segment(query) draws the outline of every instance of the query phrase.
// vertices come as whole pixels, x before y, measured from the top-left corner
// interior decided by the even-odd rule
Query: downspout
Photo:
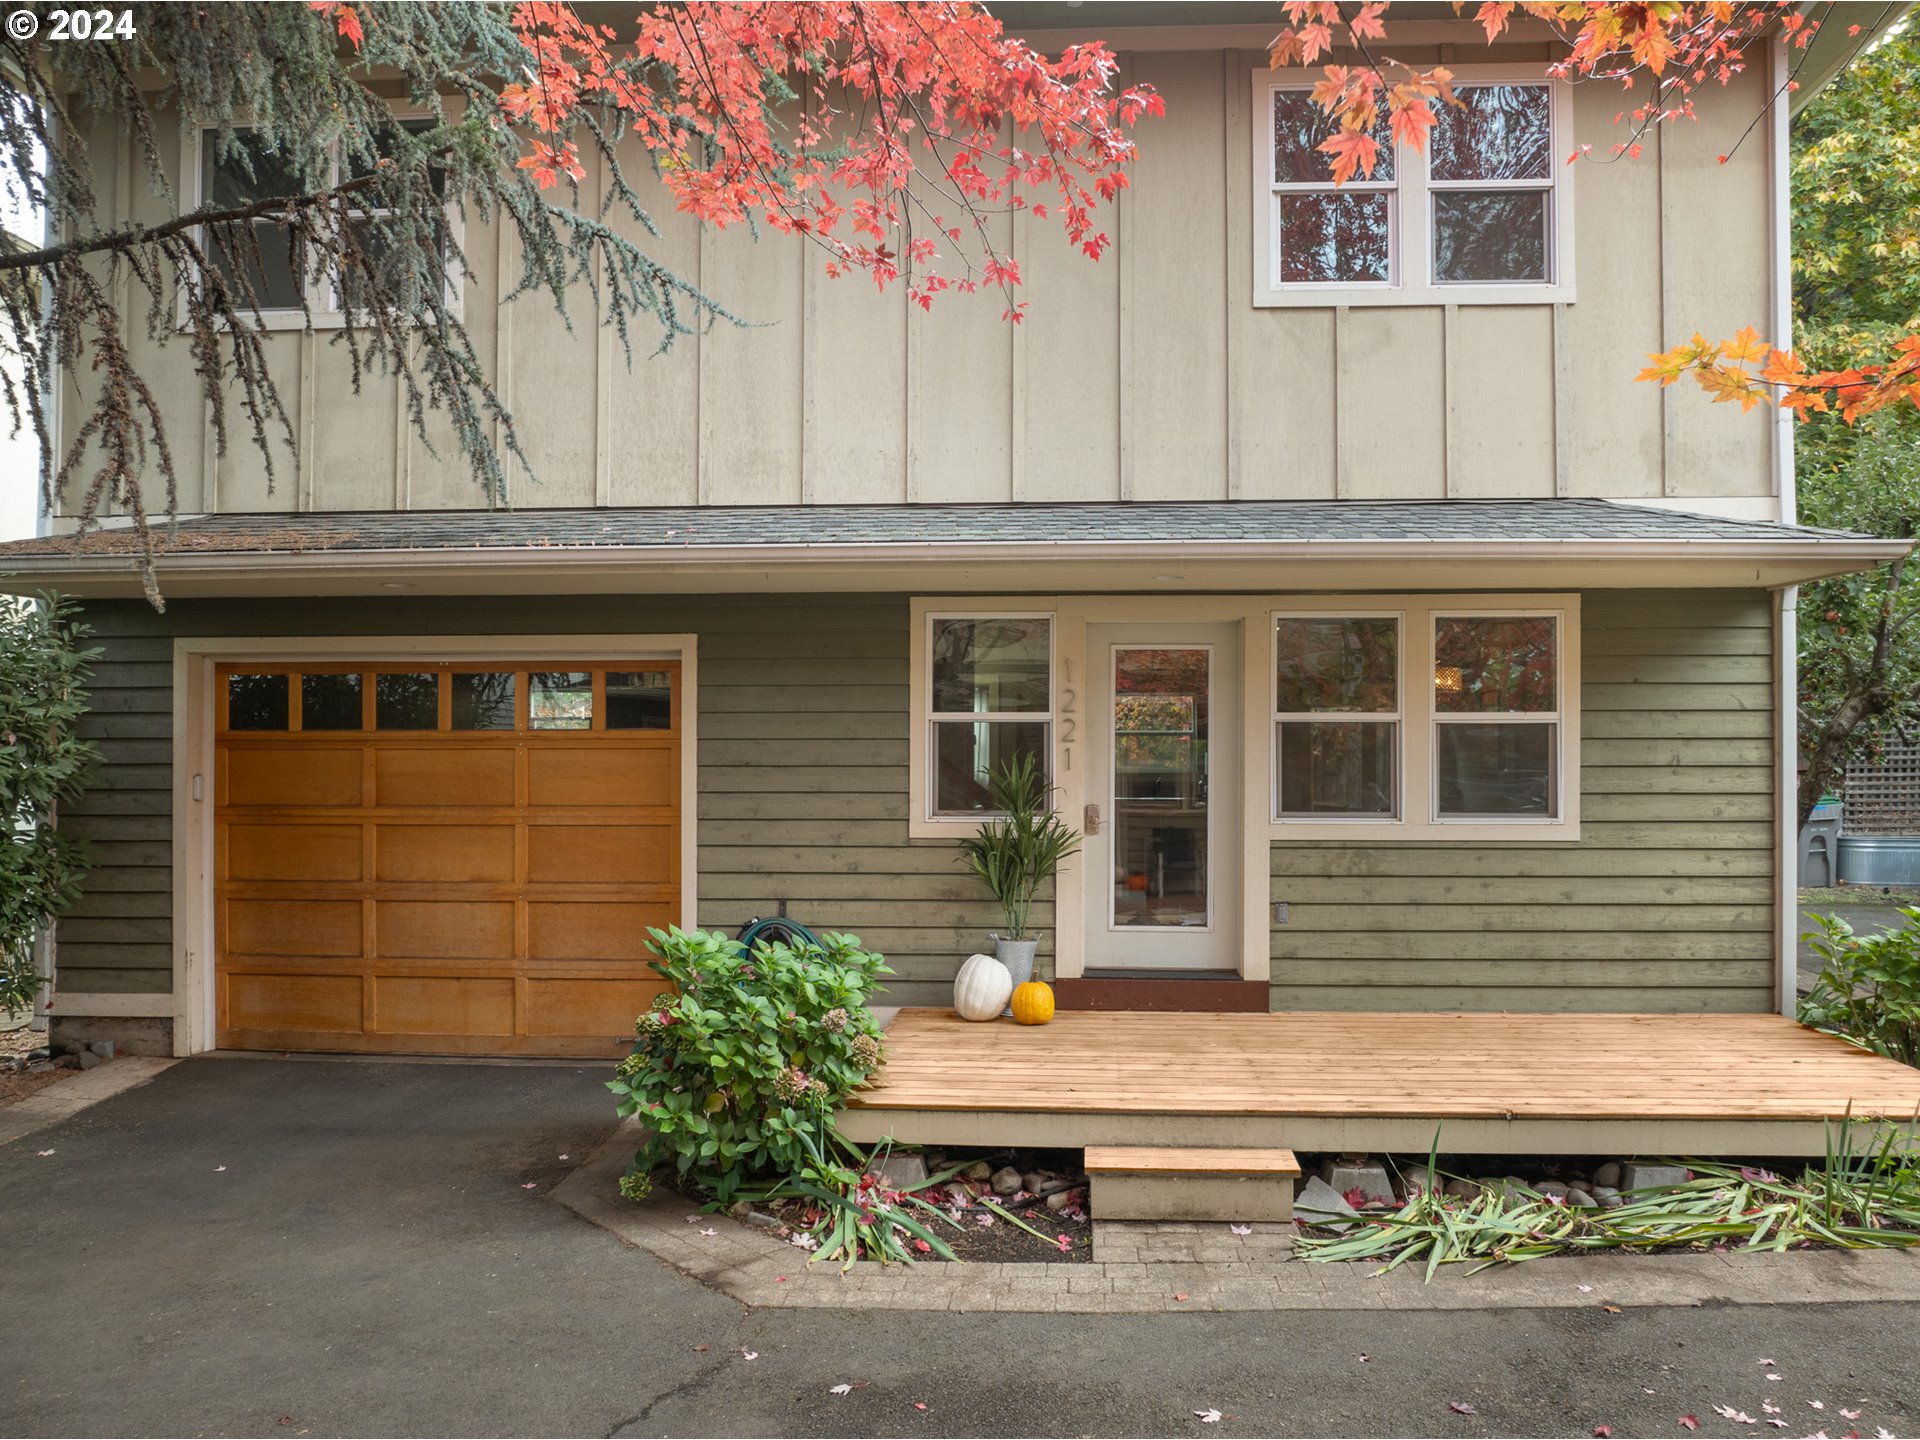
[[[1778,589],[1774,633],[1776,665],[1776,954],[1775,997],[1778,1013],[1790,1017],[1796,1013],[1799,930],[1798,882],[1799,878],[1797,702],[1797,585]],[[1791,199],[1789,105],[1784,89],[1791,67],[1784,33],[1771,46],[1770,93],[1776,97],[1769,118],[1769,175],[1772,332],[1783,349],[1792,345]],[[1773,486],[1782,523],[1797,523],[1797,502],[1792,411],[1778,406],[1773,411]]]

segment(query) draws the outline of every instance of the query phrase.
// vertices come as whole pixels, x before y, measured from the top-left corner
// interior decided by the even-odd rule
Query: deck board
[[[1920,1073],[1778,1016],[1753,1014],[1233,1013],[1060,1012],[1046,1027],[965,1023],[948,1010],[904,1009],[887,1030],[885,1068],[849,1106],[854,1111],[973,1112],[1501,1120],[1830,1121],[1846,1116],[1907,1120],[1920,1111]]]

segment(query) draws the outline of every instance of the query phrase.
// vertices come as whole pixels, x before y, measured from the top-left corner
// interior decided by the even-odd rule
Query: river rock
[[[1571,1187],[1559,1180],[1546,1179],[1537,1182],[1532,1188],[1538,1193],[1546,1198],[1565,1200],[1569,1197]]]
[[[1589,1209],[1598,1208],[1599,1203],[1595,1197],[1582,1188],[1575,1186],[1570,1187],[1566,1198],[1569,1205],[1576,1208]]]
[[[970,1181],[987,1181],[994,1171],[987,1161],[978,1161],[966,1167],[961,1173],[961,1178]]]
[[[992,1188],[997,1195],[1008,1196],[1016,1193],[1022,1189],[1022,1176],[1018,1170],[1009,1166],[992,1173],[990,1181]]]
[[[1597,1167],[1593,1172],[1591,1178],[1594,1186],[1615,1189],[1619,1187],[1621,1176],[1621,1165],[1617,1162],[1609,1161]]]

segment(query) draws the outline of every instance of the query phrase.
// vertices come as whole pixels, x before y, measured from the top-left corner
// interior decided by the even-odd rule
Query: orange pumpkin
[[[1044,1025],[1053,1018],[1055,1011],[1055,997],[1049,985],[1038,981],[1029,981],[1016,988],[1011,1001],[1012,1017],[1021,1025]]]

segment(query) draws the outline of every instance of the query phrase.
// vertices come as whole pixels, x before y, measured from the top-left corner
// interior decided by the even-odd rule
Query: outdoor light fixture
[[[1462,672],[1458,666],[1443,666],[1435,666],[1434,679],[1436,690],[1445,693],[1460,693],[1463,687]]]

